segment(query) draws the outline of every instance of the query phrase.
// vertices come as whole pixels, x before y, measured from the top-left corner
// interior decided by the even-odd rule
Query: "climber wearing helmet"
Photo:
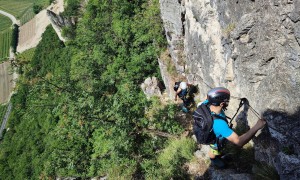
[[[189,103],[186,97],[188,93],[188,88],[191,84],[186,83],[188,82],[175,82],[174,89],[175,93],[176,91],[175,96],[175,101],[177,101],[177,96],[181,99],[183,100],[184,106],[188,106],[188,102]]]
[[[213,128],[212,126],[213,131],[216,136],[216,140],[215,144],[211,144],[210,147],[211,148],[208,154],[211,160],[212,164],[219,168],[224,168],[225,164],[221,157],[220,151],[224,146],[226,139],[231,142],[241,147],[247,143],[253,138],[257,131],[263,128],[266,123],[265,119],[259,119],[255,125],[249,130],[241,136],[238,135],[231,129],[226,121],[220,118],[221,119],[214,119],[213,122]],[[229,104],[230,98],[230,91],[227,89],[222,87],[218,87],[210,90],[207,95],[207,100],[203,102],[207,104],[212,114],[215,114],[222,117],[226,120],[226,116],[224,112]]]

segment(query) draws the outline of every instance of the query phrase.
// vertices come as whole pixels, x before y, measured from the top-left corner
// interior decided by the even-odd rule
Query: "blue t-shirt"
[[[226,138],[230,136],[233,132],[233,130],[229,128],[228,124],[223,120],[221,119],[215,119],[213,125],[213,130],[216,136],[217,137],[222,138],[220,139],[225,138]]]

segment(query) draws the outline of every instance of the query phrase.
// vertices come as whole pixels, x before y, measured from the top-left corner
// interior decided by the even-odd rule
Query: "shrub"
[[[34,4],[33,7],[33,11],[36,15],[37,14],[43,9],[43,6],[38,4]]]
[[[18,44],[19,30],[19,26],[15,24],[14,23],[12,35],[11,46],[14,53],[16,53],[16,49]]]
[[[66,3],[66,7],[63,13],[64,16],[77,16],[79,11],[80,5],[80,1],[78,0],[67,0]]]
[[[76,35],[75,26],[66,26],[62,28],[62,36],[63,36],[69,39],[74,39]]]
[[[173,177],[176,178],[183,178],[187,176],[187,175],[183,167],[184,164],[189,161],[193,158],[193,153],[196,147],[196,146],[195,142],[191,139],[187,138],[182,138],[180,139],[176,139],[170,140],[167,146],[159,156],[158,158],[158,162],[162,167],[165,176],[169,178]]]

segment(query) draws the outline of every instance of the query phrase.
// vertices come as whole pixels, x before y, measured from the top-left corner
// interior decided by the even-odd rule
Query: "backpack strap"
[[[222,119],[223,120],[228,124],[227,116],[225,117],[215,114],[212,114],[213,120],[218,119]]]
[[[227,119],[227,115],[226,118],[219,115],[215,114],[210,111],[209,105],[205,104],[201,104],[196,110],[193,115],[193,116],[197,118],[198,116],[199,115],[200,115],[198,111],[196,111],[200,108],[204,111],[202,112],[206,112],[202,109],[205,108],[202,106],[206,106],[210,114],[204,114],[206,115],[204,116],[208,116],[210,115],[212,118],[212,120],[219,119],[221,119],[227,122],[228,123]]]
[[[217,137],[217,135],[214,143],[217,144],[218,149],[221,150],[223,149],[227,141],[226,137],[225,139],[224,137],[221,141],[220,137]],[[231,128],[228,123],[227,116],[225,117],[215,114],[212,114],[213,120],[218,119],[224,120],[228,125],[230,128],[231,130],[232,126]],[[214,124],[214,121],[213,122]]]

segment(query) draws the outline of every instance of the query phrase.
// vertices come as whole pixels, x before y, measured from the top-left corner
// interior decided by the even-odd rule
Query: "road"
[[[0,140],[2,138],[2,134],[4,129],[5,129],[8,118],[10,114],[12,108],[12,104],[10,102],[7,108],[7,110],[4,117],[3,118],[3,119],[0,131]]]
[[[12,104],[10,102],[7,108],[7,110],[4,117],[3,118],[3,119],[0,130],[0,139],[1,139],[3,134],[3,130],[5,129],[8,118],[10,114],[12,108]],[[0,14],[4,15],[5,16],[6,16],[11,19],[12,23],[12,24],[16,24],[18,25],[20,24],[18,20],[12,15],[4,11],[0,10]],[[14,54],[10,49],[10,59],[14,58]]]
[[[6,16],[11,19],[13,25],[14,24],[20,25],[20,23],[13,15],[2,10],[0,10],[0,14],[4,15],[5,16]],[[10,49],[10,54],[9,58],[12,59],[14,58],[14,52],[13,54],[12,49]]]
[[[19,25],[19,21],[12,15],[4,11],[0,10],[0,14],[4,15],[5,16],[6,16],[11,19],[12,23],[12,24],[16,24]]]

